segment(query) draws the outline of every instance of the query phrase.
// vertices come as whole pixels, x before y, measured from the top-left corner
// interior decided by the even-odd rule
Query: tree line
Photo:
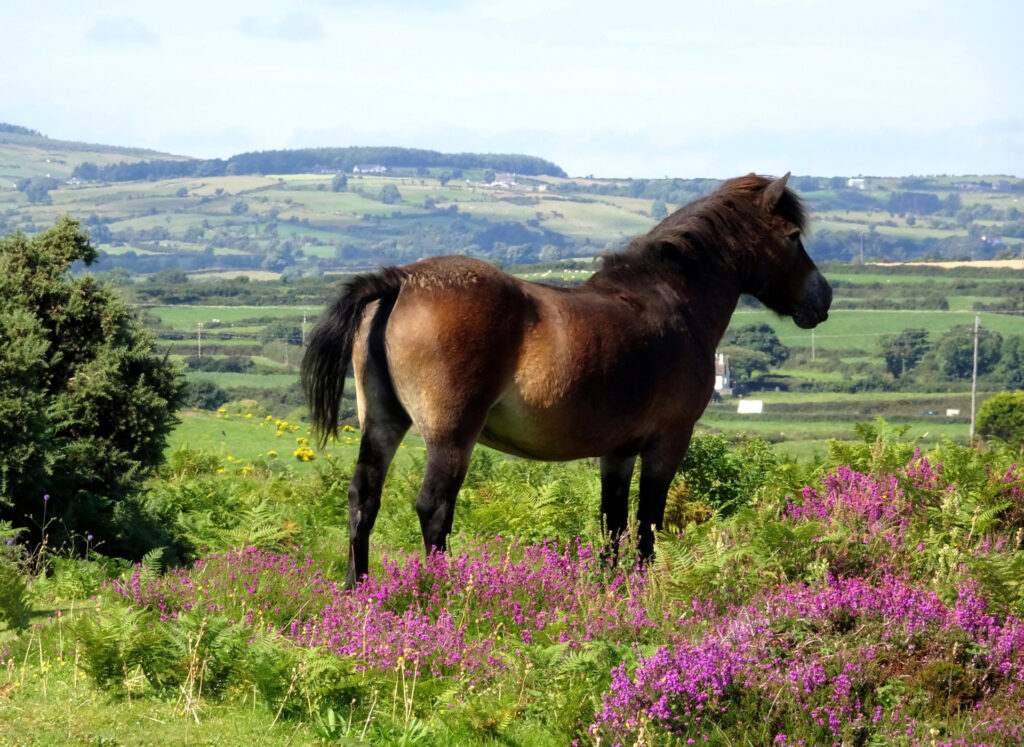
[[[430,150],[395,147],[352,147],[260,151],[238,154],[226,159],[203,159],[175,160],[161,159],[118,163],[101,166],[85,161],[74,169],[72,177],[88,181],[132,181],[190,177],[207,177],[256,174],[289,174],[317,172],[350,172],[358,165],[369,164],[392,168],[411,168],[486,169],[511,172],[527,176],[567,176],[563,169],[550,161],[538,157],[519,154],[442,153]]]

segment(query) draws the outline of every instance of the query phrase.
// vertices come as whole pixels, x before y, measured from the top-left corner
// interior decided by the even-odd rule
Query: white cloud
[[[243,33],[251,37],[270,38],[285,41],[310,41],[319,39],[326,36],[321,22],[315,17],[306,13],[294,12],[288,14],[275,23],[266,24],[253,17],[245,17],[236,27]]]
[[[154,44],[159,41],[159,37],[147,27],[135,19],[127,18],[119,19],[101,19],[96,21],[86,34],[88,40],[105,44]]]

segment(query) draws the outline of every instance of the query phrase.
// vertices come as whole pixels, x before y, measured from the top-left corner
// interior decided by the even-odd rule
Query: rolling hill
[[[329,148],[242,154],[225,159],[200,160],[136,149],[53,140],[21,127],[0,124],[0,232],[39,232],[65,212],[83,222],[102,254],[97,270],[122,269],[136,276],[177,269],[200,277],[244,273],[262,277],[315,275],[409,261],[428,255],[464,253],[511,265],[590,256],[651,228],[668,210],[712,191],[721,181],[701,178],[645,180],[568,179],[557,165],[527,155],[449,154],[398,148]],[[806,200],[814,219],[809,247],[817,260],[1006,259],[1020,256],[1024,240],[1024,224],[1019,205],[1024,186],[1016,177],[914,177],[884,179],[800,176],[790,182]]]

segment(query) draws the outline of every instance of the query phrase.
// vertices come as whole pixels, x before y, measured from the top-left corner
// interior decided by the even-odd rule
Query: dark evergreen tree
[[[90,274],[74,279],[68,273],[72,262],[93,263],[97,253],[75,220],[64,217],[53,228],[32,238],[20,233],[0,239],[0,417],[4,434],[0,441],[0,517],[39,532],[48,519],[60,519],[60,531],[90,533],[110,551],[137,557],[159,542],[159,529],[147,523],[135,493],[152,468],[161,462],[167,437],[174,425],[183,382],[177,367],[154,355],[154,340],[111,287],[100,285]]]

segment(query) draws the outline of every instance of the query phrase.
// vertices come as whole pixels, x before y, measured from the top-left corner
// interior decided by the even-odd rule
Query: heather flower
[[[385,559],[381,572],[363,582],[354,593],[342,590],[309,554],[299,557],[249,548],[207,557],[189,571],[177,571],[144,583],[141,567],[126,580],[111,583],[115,591],[138,606],[157,610],[162,621],[171,621],[184,611],[219,613],[247,625],[265,625],[298,645],[320,647],[356,662],[357,668],[391,672],[399,659],[437,676],[468,674],[481,678],[493,677],[506,670],[517,646],[543,635],[574,648],[597,638],[624,645],[641,639],[655,627],[641,601],[646,579],[640,574],[610,570],[590,546],[579,541],[526,546],[497,541],[494,547],[477,542],[463,555],[434,554]]]
[[[679,737],[693,733],[698,717],[728,723],[753,708],[766,720],[770,710],[792,712],[819,741],[842,741],[850,730],[898,713],[898,708],[865,703],[861,696],[870,696],[887,677],[894,651],[906,651],[929,641],[966,640],[973,646],[968,670],[987,682],[992,691],[1003,689],[1010,693],[1024,680],[1024,623],[1011,615],[1000,623],[977,592],[976,584],[966,582],[953,606],[899,578],[888,577],[876,584],[860,578],[830,579],[818,585],[786,585],[762,593],[749,604],[734,606],[717,615],[681,618],[675,642],[643,658],[631,674],[624,663],[613,671],[611,686],[590,730],[593,736],[608,738],[612,744],[629,744],[636,725],[646,718]],[[908,663],[924,667],[940,653],[924,651]],[[830,635],[829,651],[819,650],[824,635]]]

